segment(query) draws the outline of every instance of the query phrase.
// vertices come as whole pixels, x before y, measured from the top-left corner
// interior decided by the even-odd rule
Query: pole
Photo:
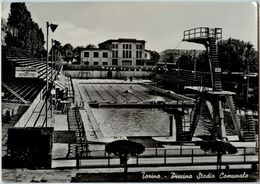
[[[56,59],[57,61],[56,57],[57,59],[56,53],[57,55],[56,50],[55,48],[54,53],[54,63],[55,67],[54,65],[55,73],[55,80],[56,78]]]
[[[51,87],[53,88],[53,61],[54,63],[53,55],[54,51],[53,53],[53,38],[51,41],[52,48],[51,46],[52,52],[52,61],[51,66],[52,64],[51,71],[51,85],[52,83]],[[50,102],[51,110],[51,119],[53,116],[53,108],[52,103],[53,105],[52,93],[51,96]]]
[[[47,46],[46,44],[47,51],[46,66],[46,91],[45,95],[46,93],[45,97],[46,111],[46,126],[47,128],[48,118],[48,109],[47,104],[48,98],[47,100],[48,96],[48,90],[49,92],[48,85],[48,58],[49,60],[48,55],[49,57],[48,52],[48,40],[49,32],[48,30],[49,26],[49,22],[47,22],[47,35],[46,40]]]
[[[51,82],[53,82],[53,63],[54,61],[53,52],[54,54],[53,49],[53,42],[54,40],[52,38],[52,48],[51,46],[52,52],[52,68],[51,72],[52,70],[51,75]]]
[[[196,76],[196,51],[194,49],[194,56],[193,54],[194,62],[194,79]]]

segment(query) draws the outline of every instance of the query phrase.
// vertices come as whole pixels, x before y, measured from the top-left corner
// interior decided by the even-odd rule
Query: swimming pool
[[[92,108],[92,111],[105,137],[118,136],[169,136],[169,129],[170,123],[169,116],[159,109],[151,109],[129,108],[100,108],[98,109]]]

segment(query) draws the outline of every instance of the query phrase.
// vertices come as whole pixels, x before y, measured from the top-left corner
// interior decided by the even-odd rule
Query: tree
[[[145,147],[142,144],[128,140],[118,140],[107,144],[105,147],[105,151],[109,154],[113,154],[118,157],[119,157],[121,166],[124,166],[125,176],[127,179],[127,160],[132,156],[136,157],[137,156],[145,151]]]
[[[216,139],[212,138],[214,139],[209,139],[200,143],[201,144],[200,147],[203,151],[209,151],[207,152],[217,153],[217,171],[221,170],[222,156],[223,155],[229,153],[229,154],[233,154],[237,153],[237,148],[230,143],[226,141]]]
[[[56,59],[57,61],[57,57],[59,51],[60,52],[62,48],[61,43],[59,41],[55,40],[54,41],[53,46],[51,48],[49,52],[49,55],[51,59],[53,57],[55,61]],[[53,56],[52,55],[53,53]]]
[[[85,47],[85,49],[89,49],[98,48],[93,44],[89,44]]]
[[[160,58],[160,54],[159,53],[155,51],[151,51],[151,60],[155,62],[156,64],[158,62]]]
[[[31,14],[27,9],[25,3],[21,3],[15,2],[16,3],[11,3],[10,9],[10,13],[8,19],[7,25],[9,29],[8,30],[6,37],[6,43],[9,48],[12,47],[19,49],[26,51],[27,56],[40,57],[40,53],[44,48],[44,36],[42,31],[39,27],[37,23],[35,23],[32,19]]]
[[[178,60],[177,59],[177,64],[179,61],[179,68],[181,69],[192,70],[193,68],[193,63],[194,63],[191,56],[187,54],[183,54],[183,56],[182,54]]]
[[[69,43],[65,44],[62,48],[62,52],[61,53],[63,57],[63,60],[67,62],[68,64],[68,62],[73,60],[73,48],[71,44]]]
[[[210,71],[210,67],[208,59],[208,55],[206,51],[204,51],[199,54],[198,55],[195,59],[196,59],[196,70],[199,71],[208,72]]]
[[[74,48],[73,51],[74,58],[76,59],[79,64],[80,61],[80,55],[82,50],[84,50],[84,47],[82,46],[78,46]]]
[[[223,40],[218,43],[218,50],[220,65],[222,69],[222,70],[231,71],[243,72],[247,70],[247,66],[249,66],[249,71],[253,72],[257,72],[258,70],[257,53],[250,42],[245,42],[238,39],[230,38],[227,40]]]

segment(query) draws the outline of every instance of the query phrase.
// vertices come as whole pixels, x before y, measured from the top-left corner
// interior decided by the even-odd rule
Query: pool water
[[[169,116],[161,110],[157,109],[124,108],[102,108],[96,109],[92,108],[93,113],[105,137],[118,136],[169,136],[169,132],[170,123]]]

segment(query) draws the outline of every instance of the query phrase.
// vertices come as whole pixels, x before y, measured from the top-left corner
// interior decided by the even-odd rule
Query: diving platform
[[[135,103],[115,102],[117,103],[109,102],[89,102],[90,107],[95,108],[103,107],[124,108],[185,108],[193,108],[194,106],[194,102],[190,101],[177,102],[176,100],[176,102],[166,103],[158,103],[154,102],[148,103],[143,102]]]
[[[224,113],[223,104],[223,99],[225,99],[229,109],[235,129],[240,141],[245,141],[246,134],[241,131],[241,126],[236,114],[234,101],[232,96],[236,94],[234,92],[226,91],[222,89],[222,73],[221,68],[218,57],[218,46],[217,41],[222,39],[222,28],[199,27],[184,31],[183,41],[191,42],[204,45],[207,51],[208,58],[210,70],[211,80],[211,87],[195,86],[186,86],[185,89],[193,90],[200,93],[199,97],[195,104],[195,109],[192,118],[189,136],[190,141],[194,135],[196,129],[199,121],[203,118],[200,118],[209,111],[210,116],[210,120],[213,126],[211,132],[211,136],[214,138],[224,139],[227,137],[226,133]]]
[[[184,31],[184,34],[183,41],[199,43],[200,44],[205,44],[208,40],[210,38],[216,39],[217,40],[222,39],[222,28],[215,28],[201,27],[197,27],[199,28],[195,28]]]
[[[208,94],[217,95],[235,95],[236,93],[229,91],[221,90],[223,91],[214,91],[213,88],[209,87],[199,86],[185,86],[184,89],[187,89],[192,90],[198,92],[207,92]]]

